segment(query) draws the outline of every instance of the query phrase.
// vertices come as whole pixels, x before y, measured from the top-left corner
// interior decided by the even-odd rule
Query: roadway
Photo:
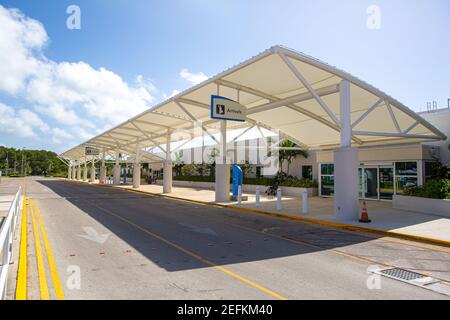
[[[441,279],[450,280],[450,249],[391,239],[379,238],[372,235],[334,229],[317,225],[286,220],[244,212],[141,194],[109,187],[102,187],[56,179],[28,178],[24,179],[9,179],[8,184],[22,184],[33,208],[28,208],[28,244],[27,299],[42,299],[42,277],[46,278],[50,298],[56,300],[58,288],[43,238],[42,227],[48,238],[48,243],[65,299],[331,299],[448,299],[448,296],[385,277],[381,277],[381,288],[372,290],[367,288],[368,267],[377,264],[391,264],[412,267],[415,271],[430,274]],[[39,274],[35,239],[42,244],[44,271]],[[41,240],[33,235],[31,211],[33,210],[37,225],[41,224]]]

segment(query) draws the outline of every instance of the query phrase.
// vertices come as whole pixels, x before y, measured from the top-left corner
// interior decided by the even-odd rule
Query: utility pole
[[[21,171],[21,175],[24,176],[24,146],[22,149],[22,160]]]
[[[5,175],[8,176],[9,166],[9,158],[8,151],[6,151],[6,162]]]

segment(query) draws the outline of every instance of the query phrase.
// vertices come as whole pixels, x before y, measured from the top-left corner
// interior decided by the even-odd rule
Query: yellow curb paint
[[[22,216],[21,223],[21,231],[19,259],[18,272],[17,282],[16,287],[16,291],[15,300],[27,300],[27,205],[26,196],[23,194]]]
[[[286,298],[248,279],[237,274],[222,266],[216,264],[202,257],[197,254],[174,243],[144,228],[127,219],[120,216],[114,213],[109,210],[99,206],[91,202],[88,202],[92,205],[106,213],[115,217],[118,219],[131,225],[143,232],[157,239],[198,260],[199,261],[211,266],[253,287],[277,299],[282,300],[287,300]]]
[[[59,275],[57,269],[54,257],[52,251],[43,222],[41,217],[40,210],[36,203],[33,201],[38,221],[42,235],[44,246],[45,252],[46,250],[47,259],[54,288],[56,296],[58,300],[64,300],[64,294]]]
[[[34,201],[30,200],[30,211],[31,217],[34,236],[35,242],[36,255],[37,263],[38,275],[40,291],[40,296],[41,300],[48,300],[50,299],[47,281],[46,274],[44,266],[44,262],[39,234],[34,213],[33,202]]]

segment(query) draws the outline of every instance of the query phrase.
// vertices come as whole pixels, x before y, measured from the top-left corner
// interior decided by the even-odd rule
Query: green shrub
[[[185,181],[202,182],[215,182],[215,176],[186,176],[182,175],[184,176],[175,176],[174,175],[173,180],[181,181]]]
[[[313,188],[317,187],[317,182],[302,178],[301,179],[293,177],[289,177],[281,182],[280,186],[292,187],[307,188]],[[182,181],[205,182],[215,182],[215,176],[186,176],[174,176],[172,180]],[[249,185],[254,185],[269,186],[274,183],[274,178],[261,177],[259,178],[244,178],[242,183]]]
[[[288,179],[280,183],[282,184],[279,185],[284,186],[292,187],[307,188],[315,188],[317,187],[317,183],[308,179],[302,178],[301,179],[295,178],[288,178]]]
[[[423,186],[412,187],[405,189],[404,194],[408,196],[413,196],[418,197],[438,199],[450,199],[450,180],[446,179],[435,179],[427,181]]]

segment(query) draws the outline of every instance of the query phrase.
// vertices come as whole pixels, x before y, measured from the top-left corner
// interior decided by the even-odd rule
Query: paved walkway
[[[6,217],[8,213],[15,196],[18,190],[18,187],[15,187],[0,185],[0,227],[3,223],[3,221]]]
[[[374,201],[366,201],[370,219],[373,222],[369,224],[360,223],[357,221],[337,221],[333,213],[334,209],[334,200],[330,198],[313,197],[309,199],[309,213],[305,215],[301,213],[302,201],[299,197],[283,197],[281,211],[276,211],[276,198],[269,198],[261,193],[261,204],[259,210],[267,212],[280,214],[297,217],[302,217],[331,222],[339,222],[360,227],[370,228],[409,235],[434,239],[442,241],[450,241],[450,219],[438,216],[394,209],[390,202]],[[179,198],[214,203],[214,190],[208,190],[196,188],[178,187],[173,187],[172,193],[165,195]],[[248,196],[248,200],[239,205],[235,202],[220,203],[224,205],[237,206],[253,209],[256,209],[255,203],[255,195],[246,193],[244,195]],[[163,194],[162,186],[158,185],[143,185],[137,190],[154,194]],[[121,185],[120,188],[129,189],[133,189],[131,185]]]

